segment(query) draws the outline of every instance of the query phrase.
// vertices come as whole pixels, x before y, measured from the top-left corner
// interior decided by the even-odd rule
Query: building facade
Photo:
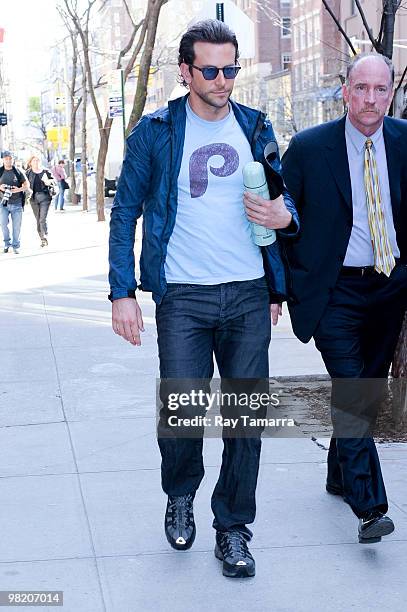
[[[292,0],[292,97],[293,119],[296,131],[327,121],[341,114],[343,109],[340,75],[349,57],[343,49],[343,44],[341,36],[332,18],[324,8],[320,0]],[[340,0],[331,0],[330,5],[336,16],[340,17]]]
[[[236,82],[234,94],[236,99],[244,104],[258,108],[266,112],[270,110],[268,102],[269,98],[267,80],[272,75],[276,75],[288,70],[291,65],[291,43],[292,39],[291,16],[291,0],[269,0],[265,2],[260,2],[256,0],[234,0],[236,5],[253,21],[255,28],[255,54],[253,58],[241,60],[242,69]]]

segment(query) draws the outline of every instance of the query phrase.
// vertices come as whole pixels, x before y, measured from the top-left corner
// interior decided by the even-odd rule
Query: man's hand
[[[3,192],[5,192],[6,188],[7,187],[3,184],[0,185],[0,190]]]
[[[289,226],[292,220],[292,216],[285,206],[283,196],[280,196],[273,200],[267,200],[256,194],[249,192],[245,192],[243,199],[247,216],[250,221],[256,223],[269,229],[283,229]]]
[[[112,325],[113,331],[135,346],[141,346],[140,331],[144,331],[144,328],[141,310],[135,298],[122,298],[113,301],[112,306]]]
[[[282,304],[270,304],[270,308],[272,323],[274,327],[278,324],[278,320],[279,316],[282,316]]]

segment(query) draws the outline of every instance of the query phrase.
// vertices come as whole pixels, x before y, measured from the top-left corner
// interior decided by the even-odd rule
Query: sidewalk
[[[192,550],[180,554],[169,548],[162,528],[166,500],[160,488],[160,458],[155,438],[155,382],[157,367],[154,309],[150,294],[139,294],[146,328],[141,349],[130,346],[111,332],[107,282],[107,223],[96,223],[95,212],[83,213],[76,207],[69,207],[65,213],[49,213],[49,247],[41,250],[30,209],[24,213],[21,255],[0,254],[0,370],[0,523],[2,527],[0,551],[0,590],[64,590],[64,612],[174,612],[235,610],[294,612],[404,611],[407,592],[407,496],[406,487],[407,445],[399,444],[379,447],[396,531],[379,545],[362,546],[357,543],[357,521],[345,503],[324,493],[326,450],[309,439],[265,439],[257,493],[258,511],[251,548],[257,561],[256,578],[235,581],[222,577],[220,561],[215,560],[210,497],[220,466],[221,440],[205,440],[206,475],[195,501],[197,536]],[[303,345],[294,338],[286,314],[275,332],[271,349],[271,377],[322,374],[326,372],[313,344]]]

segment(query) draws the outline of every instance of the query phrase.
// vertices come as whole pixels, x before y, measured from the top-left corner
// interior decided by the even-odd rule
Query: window
[[[291,37],[291,18],[289,17],[283,17],[282,20],[282,37],[287,38],[287,37]]]
[[[309,47],[313,46],[314,42],[313,29],[313,21],[311,15],[307,20],[307,46]]]
[[[303,51],[306,47],[306,28],[304,20],[302,23],[301,21],[300,40],[299,50]]]
[[[355,0],[350,0],[351,2],[351,14],[352,16],[356,14],[356,5]]]
[[[313,32],[314,40],[314,44],[316,44],[319,42],[320,38],[320,20],[319,15],[314,15]]]
[[[291,0],[280,0],[280,4],[282,7],[286,6],[290,6],[291,2]]]
[[[291,68],[291,54],[289,53],[283,53],[281,57],[281,60],[282,70],[287,70]]]

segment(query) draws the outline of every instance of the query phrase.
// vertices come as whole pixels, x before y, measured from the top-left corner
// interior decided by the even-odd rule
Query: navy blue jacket
[[[177,182],[182,160],[186,118],[185,104],[188,95],[170,102],[167,107],[142,117],[128,138],[126,153],[111,214],[109,248],[109,280],[111,289],[110,300],[134,296],[137,285],[135,277],[134,246],[135,232],[137,219],[143,214],[142,251],[140,261],[140,289],[152,292],[154,301],[160,303],[166,291],[166,283],[164,267],[168,243],[174,227],[176,218],[178,193]],[[271,125],[263,113],[230,101],[238,122],[250,143],[254,159],[263,162],[265,145],[276,138]],[[271,301],[280,301],[286,298],[285,268],[278,240],[269,247],[262,247],[263,260],[269,287]],[[290,227],[284,230],[285,236],[296,236],[299,227],[298,216],[293,201],[286,191],[283,193],[286,206],[293,218]],[[280,161],[278,157],[272,167],[281,172]]]

